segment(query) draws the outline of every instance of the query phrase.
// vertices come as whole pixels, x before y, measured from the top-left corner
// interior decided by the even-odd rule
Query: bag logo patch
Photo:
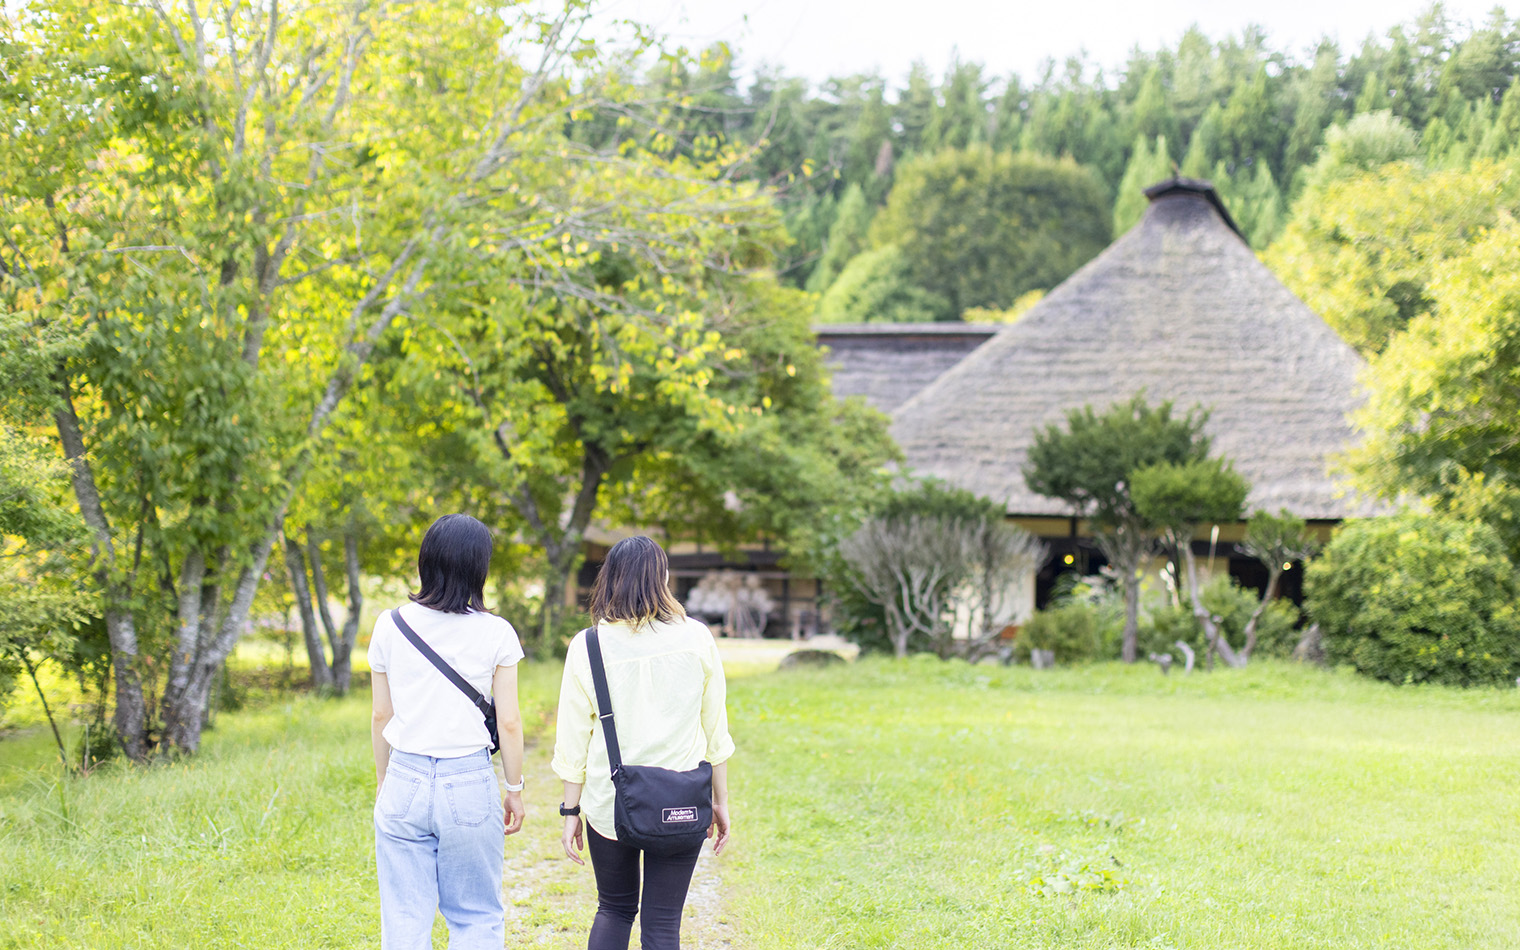
[[[663,808],[662,823],[688,823],[697,821],[697,809],[693,807],[682,807],[678,808]]]

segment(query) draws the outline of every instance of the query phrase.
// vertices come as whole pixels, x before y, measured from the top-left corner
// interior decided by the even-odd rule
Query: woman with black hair
[[[486,611],[482,594],[493,548],[487,526],[465,514],[440,517],[424,535],[418,558],[420,589],[406,605],[378,617],[368,651],[373,693],[372,739],[378,785],[374,814],[383,950],[429,948],[435,915],[441,911],[449,928],[451,950],[500,950],[504,945],[504,909],[501,896],[504,836],[520,831],[525,814],[522,798],[523,733],[517,698],[517,663],[525,656],[512,625]],[[501,747],[501,788],[491,762],[491,741],[482,711],[410,638],[416,636],[475,690],[494,702]]]
[[[667,556],[657,543],[645,536],[620,540],[608,553],[593,587],[590,610],[599,641],[611,707],[616,714],[615,732],[623,763],[685,772],[705,761],[712,765],[712,835],[715,854],[724,848],[730,833],[726,762],[735,749],[727,727],[724,674],[714,638],[706,626],[688,617],[669,589]],[[675,854],[657,854],[618,840],[614,826],[614,790],[602,722],[599,716],[585,630],[569,645],[560,696],[553,770],[564,782],[562,845],[568,858],[580,865],[582,844],[588,845],[598,892],[598,908],[589,937],[588,950],[626,950],[635,916],[640,915],[643,950],[677,950],[681,915],[702,842]],[[642,901],[640,890],[640,858],[643,862]]]

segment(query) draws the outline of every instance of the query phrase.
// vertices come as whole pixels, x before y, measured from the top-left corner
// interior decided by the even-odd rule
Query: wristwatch
[[[559,812],[561,816],[570,817],[580,815],[581,809],[579,803],[575,806],[567,808],[562,802],[559,807]]]

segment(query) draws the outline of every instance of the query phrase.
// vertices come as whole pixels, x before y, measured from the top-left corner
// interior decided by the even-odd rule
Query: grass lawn
[[[758,675],[734,680],[729,710],[740,753],[732,767],[737,827],[734,850],[715,863],[734,945],[752,947],[1520,948],[1520,798],[1520,692],[1393,689],[1348,676],[1273,664],[1186,678],[1112,665],[1049,672],[871,658],[849,666]],[[374,784],[367,743],[367,694],[337,702],[294,696],[221,717],[197,760],[139,770],[109,766],[86,779],[62,779],[40,732],[0,740],[0,948],[375,947],[378,932],[369,813]],[[546,770],[558,669],[526,666],[522,693],[530,734],[544,739],[529,757],[530,830],[508,844],[509,945],[582,946],[591,911],[590,874],[556,858],[558,785]],[[688,946],[719,946],[697,931]]]

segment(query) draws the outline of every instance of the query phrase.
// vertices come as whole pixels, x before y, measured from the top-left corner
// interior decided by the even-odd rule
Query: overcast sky
[[[1393,25],[1410,20],[1429,6],[1429,0],[1284,0],[1249,4],[1227,0],[1153,0],[1149,2],[1110,0],[786,0],[606,0],[601,13],[644,22],[686,46],[699,47],[724,39],[736,48],[745,74],[762,64],[779,65],[786,73],[815,79],[874,70],[890,78],[903,77],[914,60],[923,59],[938,76],[956,49],[963,59],[983,62],[995,76],[1015,71],[1030,79],[1048,57],[1059,61],[1085,50],[1096,63],[1112,70],[1122,65],[1133,46],[1152,49],[1175,41],[1193,23],[1215,39],[1254,23],[1266,29],[1272,47],[1300,52],[1325,34],[1339,39],[1344,49],[1357,47],[1369,33],[1383,34]],[[1460,23],[1484,21],[1495,0],[1449,0],[1445,5],[1449,18]]]

